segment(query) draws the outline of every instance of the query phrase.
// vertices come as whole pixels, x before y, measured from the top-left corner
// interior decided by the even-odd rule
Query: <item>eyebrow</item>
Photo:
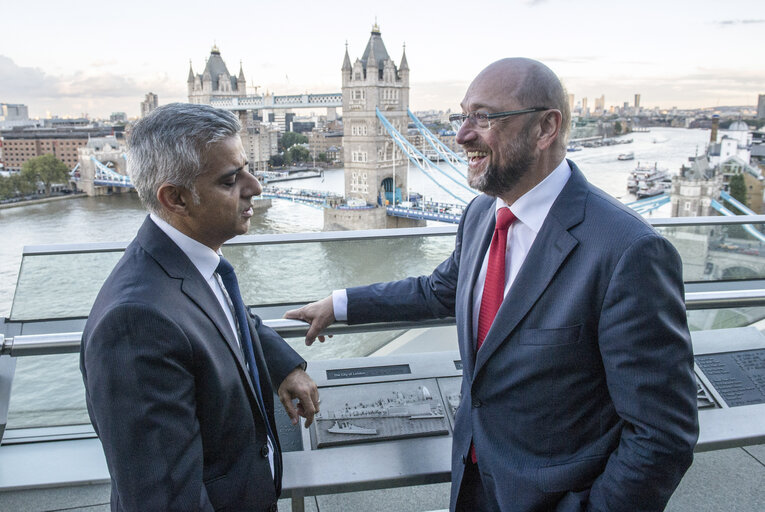
[[[219,177],[219,180],[224,180],[230,177],[238,174],[243,171],[248,164],[246,160],[243,165],[237,168],[232,170],[225,173]]]

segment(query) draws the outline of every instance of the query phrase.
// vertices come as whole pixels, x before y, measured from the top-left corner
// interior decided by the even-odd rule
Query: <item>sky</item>
[[[471,2],[390,0],[384,2],[239,0],[216,2],[163,0],[122,2],[40,0],[23,2],[4,2],[0,30],[0,103],[26,103],[31,117],[72,116],[108,117],[114,111],[137,117],[146,92],[157,93],[160,104],[187,100],[186,84],[190,61],[195,73],[201,73],[213,45],[217,45],[231,73],[237,74],[241,62],[250,92],[282,94],[341,92],[341,69],[346,43],[352,62],[362,54],[376,19],[389,54],[398,66],[404,43],[410,70],[410,107],[412,111],[457,109],[472,78],[491,61],[517,55],[541,60],[556,72],[577,102],[587,96],[590,107],[603,94],[607,106],[633,102],[634,93],[641,93],[641,107],[690,108],[756,104],[758,94],[765,94],[765,66],[760,55],[765,47],[765,2],[761,0],[631,0],[475,0]]]

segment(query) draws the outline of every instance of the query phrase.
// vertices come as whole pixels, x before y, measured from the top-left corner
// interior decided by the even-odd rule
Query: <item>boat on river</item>
[[[632,171],[628,179],[627,188],[630,193],[638,194],[638,197],[649,197],[649,195],[656,195],[662,192],[655,192],[657,185],[662,182],[666,183],[671,180],[669,172],[667,168],[659,168],[657,163],[652,166],[646,166],[638,163],[637,167]],[[638,192],[644,195],[639,195]]]
[[[617,160],[621,161],[625,161],[634,160],[635,156],[634,152],[629,152],[627,153],[623,153],[618,155]]]

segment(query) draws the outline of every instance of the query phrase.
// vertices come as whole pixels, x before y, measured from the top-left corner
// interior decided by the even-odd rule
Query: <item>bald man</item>
[[[638,215],[589,183],[574,163],[565,159],[570,115],[567,95],[557,76],[539,61],[506,58],[487,67],[472,82],[461,104],[463,113],[450,116],[469,161],[468,182],[483,193],[468,205],[461,218],[453,254],[429,275],[337,291],[332,296],[286,315],[312,323],[305,341],[309,344],[334,320],[359,323],[455,316],[463,365],[462,400],[456,414],[453,440],[451,511],[661,511],[691,463],[698,432],[692,351],[685,313],[681,261],[674,247]]]

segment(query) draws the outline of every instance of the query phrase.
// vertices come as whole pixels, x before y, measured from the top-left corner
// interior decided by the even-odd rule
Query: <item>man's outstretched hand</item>
[[[307,346],[312,345],[316,338],[321,342],[325,342],[325,336],[320,334],[330,325],[335,322],[334,310],[332,296],[329,296],[324,299],[312,303],[295,310],[290,310],[285,313],[284,318],[303,321],[311,325],[306,333],[305,342]]]

